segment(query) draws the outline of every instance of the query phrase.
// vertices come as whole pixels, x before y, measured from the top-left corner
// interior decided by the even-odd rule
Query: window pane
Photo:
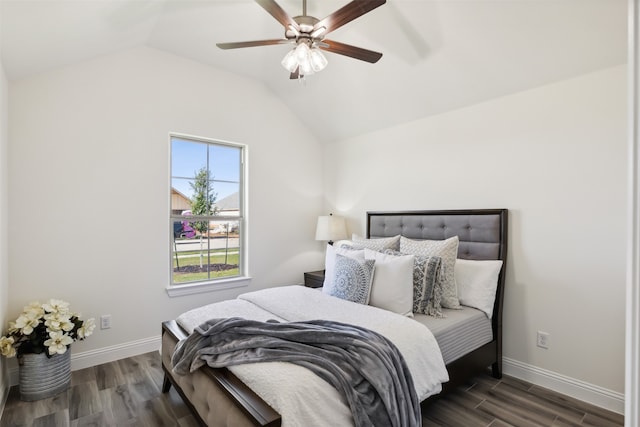
[[[211,184],[217,194],[216,200],[214,204],[216,208],[216,215],[239,216],[239,211],[240,207],[239,205],[240,183],[215,182],[215,181]]]
[[[211,172],[211,176],[214,180],[221,181],[228,181],[239,182],[240,178],[240,148],[220,145],[211,145],[209,148],[209,167]]]
[[[197,172],[204,167],[207,168],[207,144],[180,139],[176,138],[172,138],[172,150],[171,154],[172,168],[172,177],[194,178]]]
[[[240,261],[240,230],[238,221],[210,221],[205,228],[205,232],[201,233],[195,230],[195,221],[186,221],[173,220],[174,246],[172,253],[173,273],[173,283],[182,283],[204,281],[218,278],[238,276]]]
[[[172,284],[207,282],[221,278],[239,276],[243,274],[240,267],[242,263],[241,230],[243,226],[243,215],[240,204],[243,181],[242,157],[243,147],[231,144],[171,136],[171,205],[170,218],[172,227],[171,246],[172,274]],[[237,217],[237,220],[216,219],[216,217]]]
[[[171,183],[171,213],[175,215],[179,215],[186,211],[191,211],[191,203],[193,191],[193,180],[178,178],[172,178]]]

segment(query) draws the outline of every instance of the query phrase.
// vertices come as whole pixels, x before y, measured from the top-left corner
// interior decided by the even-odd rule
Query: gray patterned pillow
[[[414,313],[421,313],[440,318],[444,317],[441,311],[441,302],[443,293],[441,280],[439,280],[442,262],[442,258],[435,256],[424,256],[416,255],[414,258]]]
[[[386,249],[399,250],[400,240],[400,235],[394,236],[395,237],[381,238],[367,239],[357,235],[358,234],[352,234],[352,242],[356,248],[357,247],[365,248],[377,251],[382,251]]]
[[[420,313],[425,314],[439,318],[444,317],[441,310],[442,287],[442,283],[439,279],[440,275],[442,259],[436,256],[426,256],[414,255],[413,280],[413,313]],[[393,255],[403,255],[400,251],[386,250],[382,253]]]
[[[457,288],[454,275],[454,267],[457,256],[459,240],[458,235],[445,240],[413,240],[402,236],[400,240],[400,252],[408,254],[427,256],[438,256],[442,258],[440,277],[442,285],[442,306],[446,308],[459,309],[461,308],[457,294]]]
[[[371,260],[362,261],[337,254],[336,257],[333,288],[329,294],[336,297],[361,304],[368,304],[373,276],[375,261]]]

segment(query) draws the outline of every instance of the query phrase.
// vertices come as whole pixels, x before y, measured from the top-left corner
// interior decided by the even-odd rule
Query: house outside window
[[[239,280],[247,279],[245,234],[246,226],[246,213],[244,207],[246,146],[239,144],[198,137],[170,134],[171,152],[170,203],[170,229],[171,281],[168,294],[192,293],[217,288],[226,288]]]

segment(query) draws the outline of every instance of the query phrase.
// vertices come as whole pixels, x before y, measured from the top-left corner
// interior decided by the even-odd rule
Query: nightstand
[[[304,283],[306,287],[317,288],[323,286],[324,278],[324,270],[318,270],[320,271],[306,272],[304,274]]]

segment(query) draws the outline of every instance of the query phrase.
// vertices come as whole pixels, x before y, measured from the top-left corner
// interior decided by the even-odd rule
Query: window
[[[202,138],[172,134],[170,138],[171,148],[170,228],[171,240],[171,289],[192,289],[207,285],[217,286],[246,276],[244,233],[246,227],[244,207],[244,162],[246,147],[242,145]]]

